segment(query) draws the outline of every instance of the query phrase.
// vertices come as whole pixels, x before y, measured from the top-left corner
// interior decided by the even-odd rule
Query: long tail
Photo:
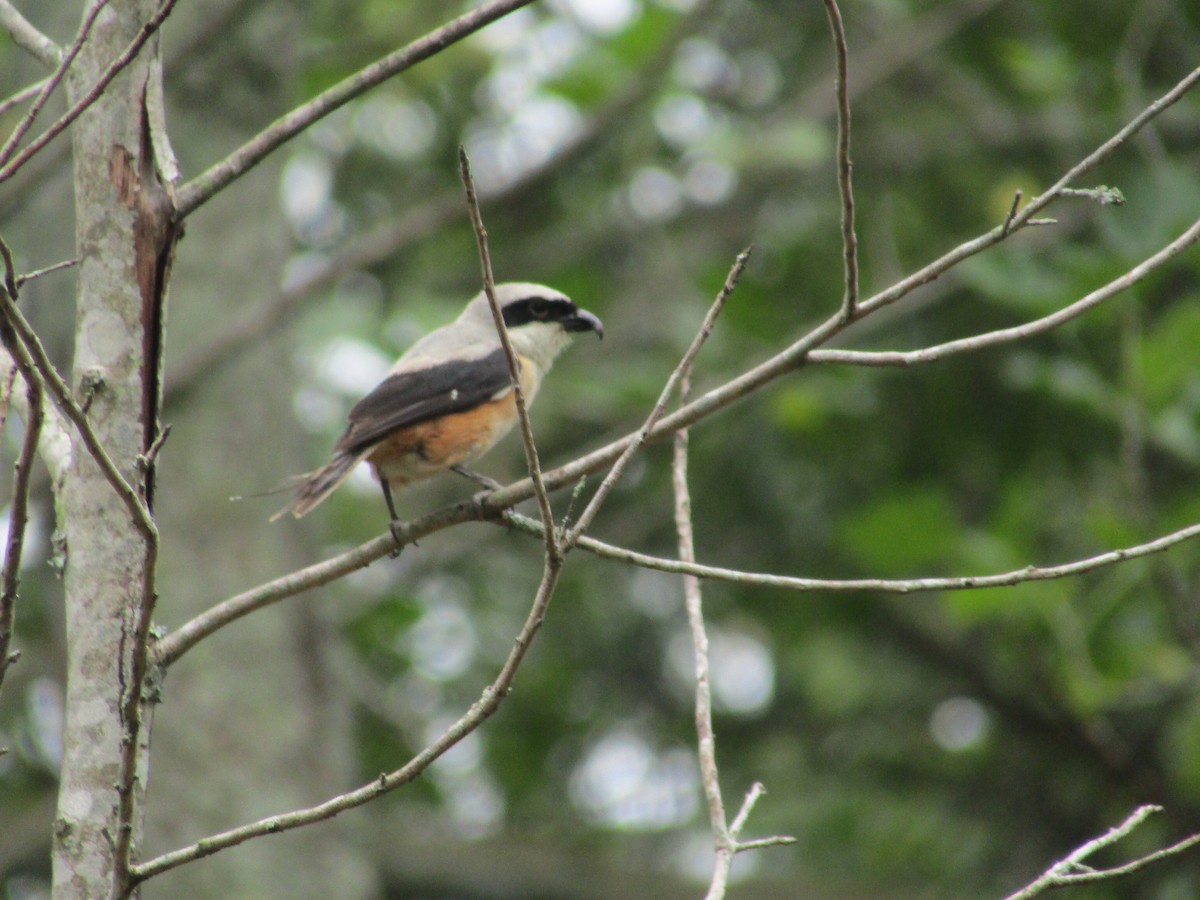
[[[303,516],[327,498],[348,476],[355,465],[365,457],[365,453],[351,455],[339,452],[331,461],[321,468],[305,476],[299,476],[301,480],[295,491],[295,495],[292,501],[273,515],[269,521],[274,521],[288,514],[296,518]]]

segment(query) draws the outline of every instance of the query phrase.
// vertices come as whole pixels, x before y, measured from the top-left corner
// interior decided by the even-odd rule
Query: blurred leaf
[[[871,577],[885,577],[899,573],[928,574],[942,570],[946,562],[946,548],[951,545],[958,528],[955,512],[944,489],[936,485],[914,485],[885,496],[843,517],[838,526],[839,543],[863,571],[871,573]],[[929,573],[917,571],[923,568],[930,569]]]

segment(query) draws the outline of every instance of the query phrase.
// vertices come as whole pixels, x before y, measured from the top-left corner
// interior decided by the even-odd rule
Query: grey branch
[[[1168,847],[1119,866],[1104,868],[1096,868],[1085,864],[1084,860],[1100,849],[1110,846],[1128,836],[1151,815],[1161,811],[1161,806],[1145,805],[1135,810],[1127,819],[1104,834],[1087,842],[1048,869],[1038,878],[1022,889],[1008,896],[1004,900],[1028,900],[1049,890],[1061,887],[1114,879],[1137,871],[1157,861],[1180,853],[1200,843],[1200,834],[1196,834]]]
[[[0,568],[0,685],[9,666],[16,658],[10,651],[15,620],[20,566],[26,530],[31,470],[41,437],[43,418],[43,386],[40,377],[26,355],[20,353],[17,347],[18,339],[10,324],[0,323],[0,340],[10,355],[26,386],[27,406],[24,435],[14,471],[8,533],[3,562]],[[1,241],[0,248],[5,266],[4,291],[10,300],[16,297],[17,283],[11,253]],[[10,392],[13,385],[7,381]]]
[[[163,0],[158,10],[142,27],[127,47],[104,71],[90,89],[57,120],[15,157],[10,157],[21,137],[70,64],[90,29],[91,21],[108,0],[98,0],[88,11],[85,25],[75,43],[65,54],[58,70],[53,74],[29,111],[0,152],[0,160],[7,161],[0,171],[0,182],[9,179],[31,158],[62,132],[96,101],[116,76],[132,62],[170,14],[178,0]]]
[[[756,573],[654,556],[586,537],[580,539],[579,547],[599,557],[668,573],[691,575],[702,579],[801,592],[851,593],[864,592],[908,594],[925,592],[971,590],[1018,585],[1025,582],[1073,577],[1127,561],[1163,552],[1179,544],[1200,536],[1200,522],[1143,543],[1113,550],[1082,559],[1051,566],[1031,566],[998,574],[902,579],[821,579],[765,573]],[[540,538],[540,524],[533,519],[510,512],[505,515],[505,524]]]
[[[461,178],[465,189],[470,218],[476,238],[482,272],[484,290],[488,300],[493,319],[508,365],[528,471],[533,485],[544,530],[544,546],[548,565],[561,565],[562,557],[554,531],[553,513],[543,480],[540,462],[529,419],[527,401],[520,380],[520,365],[510,340],[495,293],[495,284],[486,231],[482,219],[476,190],[465,148],[460,145],[458,153]]]
[[[241,147],[180,188],[178,195],[177,214],[182,219],[285,143],[317,121],[374,86],[426,59],[516,9],[529,4],[533,0],[489,0],[439,28],[367,66],[278,119]]]
[[[1134,285],[1200,239],[1200,218],[1174,240],[1117,278],[1056,312],[1021,325],[980,334],[912,351],[886,351],[878,352],[830,349],[816,349],[808,353],[809,363],[837,363],[870,366],[905,366],[931,362],[962,353],[976,352],[985,348],[1014,342],[1047,332],[1083,314]]]
[[[753,247],[749,246],[737,256],[723,284],[693,340],[675,369],[668,378],[652,410],[640,429],[621,447],[611,468],[572,528],[563,536],[560,546],[567,550],[574,546],[592,522],[600,507],[624,472],[633,455],[645,444],[663,415],[669,400],[680,381],[690,370],[695,358],[711,333],[719,316],[749,260]]]
[[[49,69],[58,65],[62,57],[62,50],[55,43],[36,28],[7,0],[0,0],[0,26],[6,30],[17,45],[28,52]]]
[[[695,674],[694,715],[702,787],[706,798],[714,844],[714,865],[706,900],[720,900],[724,895],[733,855],[733,850],[720,787],[713,725],[709,671],[709,645],[702,608],[702,594],[699,581],[694,575],[684,574],[682,578],[687,619],[692,638]],[[681,429],[674,437],[673,466],[674,513],[679,559],[686,563],[695,563],[694,535],[692,506],[687,476],[688,448],[688,429]],[[680,372],[680,401],[685,401],[690,389],[690,363]]]
[[[837,119],[836,159],[838,184],[842,207],[841,220],[843,244],[844,278],[845,285],[841,313],[848,321],[854,317],[859,293],[859,283],[854,198],[852,184],[852,165],[850,157],[851,118],[848,89],[848,53],[841,14],[835,0],[823,0],[831,29],[835,53],[836,67],[835,87]]]
[[[157,529],[149,512],[135,489],[120,471],[101,443],[85,413],[75,401],[69,387],[54,367],[38,337],[6,289],[0,292],[0,309],[20,340],[15,342],[10,349],[19,367],[27,363],[36,369],[48,389],[55,404],[63,414],[75,427],[86,448],[127,508],[135,525],[150,544],[157,545]],[[0,240],[0,250],[7,255],[7,249]]]

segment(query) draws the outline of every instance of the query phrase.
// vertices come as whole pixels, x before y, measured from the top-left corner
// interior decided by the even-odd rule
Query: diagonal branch
[[[148,40],[154,35],[173,9],[178,0],[162,0],[159,9],[142,27],[127,47],[105,70],[89,90],[54,123],[13,158],[9,159],[19,140],[57,83],[56,77],[61,78],[86,34],[81,29],[81,36],[65,57],[59,71],[52,76],[22,122],[26,128],[17,127],[0,153],[0,162],[7,162],[0,170],[0,183],[9,179],[31,158],[74,122],[107,88],[114,78],[134,60]],[[93,17],[109,0],[99,0],[87,13]],[[89,30],[91,22],[86,20]]]
[[[1162,810],[1161,806],[1145,805],[1135,810],[1121,823],[1104,834],[1085,843],[1048,869],[1038,878],[1022,889],[1008,896],[1005,900],[1028,900],[1049,890],[1079,884],[1110,880],[1135,872],[1154,862],[1180,853],[1200,843],[1200,834],[1196,834],[1164,849],[1143,856],[1123,865],[1107,868],[1097,868],[1087,865],[1084,861],[1098,850],[1111,846],[1130,834],[1152,815]]]
[[[0,0],[0,26],[6,30],[17,45],[28,52],[47,68],[54,68],[60,63],[63,52],[50,38],[43,34],[35,27],[11,4],[10,0]]]
[[[4,114],[10,109],[23,103],[37,95],[45,86],[48,79],[43,79],[29,85],[24,88],[19,90],[0,101],[0,115]]]
[[[484,288],[495,325],[508,365],[524,452],[544,528],[546,563],[561,565],[562,557],[554,533],[554,517],[542,476],[540,462],[529,419],[527,401],[521,382],[521,366],[511,342],[495,293],[495,285],[486,230],[483,223],[469,161],[464,148],[460,144],[459,151],[460,175],[465,189],[468,208],[479,252]]]
[[[1200,218],[1175,239],[1119,277],[1055,312],[1017,326],[992,331],[912,351],[861,351],[834,349],[814,349],[807,356],[809,363],[837,363],[867,366],[907,366],[931,362],[951,356],[1014,342],[1047,332],[1083,314],[1129,288],[1200,240]]]
[[[18,366],[28,365],[36,369],[61,412],[75,427],[86,448],[129,511],[132,520],[145,539],[151,543],[157,543],[157,529],[149,512],[137,491],[120,471],[101,443],[86,414],[75,401],[68,386],[53,365],[36,334],[17,306],[8,288],[0,292],[0,311],[19,338],[10,349]],[[6,244],[0,239],[0,250],[9,273],[9,283],[15,284],[10,253]]]
[[[1164,552],[1181,543],[1200,537],[1200,522],[1145,542],[1105,552],[1090,557],[1050,566],[1029,566],[997,574],[903,579],[822,579],[764,573],[756,573],[655,556],[617,546],[589,537],[581,537],[579,547],[599,557],[671,574],[691,575],[703,579],[802,592],[847,593],[870,592],[900,594],[1007,587],[1028,582],[1073,577],[1131,560]],[[533,519],[508,511],[504,518],[504,524],[534,536],[541,537],[540,524]]]
[[[85,42],[98,15],[107,4],[109,0],[95,0],[85,12],[78,32],[70,47],[62,54],[57,66],[48,78],[41,82],[39,91],[31,107],[17,124],[0,150],[0,163],[7,162],[22,138],[27,132],[55,89],[62,80]]]
[[[374,86],[432,56],[516,9],[529,4],[533,0],[489,0],[443,26],[367,66],[278,119],[233,153],[181,187],[178,194],[177,217],[183,219],[237,178],[256,165],[272,152],[320,119]]]
[[[695,358],[711,333],[716,321],[749,261],[753,249],[750,245],[737,256],[723,284],[692,342],[667,380],[654,407],[638,432],[624,443],[611,468],[572,528],[563,535],[559,545],[568,552],[579,540],[598,512],[601,506],[622,475],[633,456],[648,440],[664,413],[667,403],[681,379],[689,372]]]

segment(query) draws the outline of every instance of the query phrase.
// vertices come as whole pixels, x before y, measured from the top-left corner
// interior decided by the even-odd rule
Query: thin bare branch
[[[706,900],[720,900],[724,895],[734,852],[721,793],[716,755],[709,674],[709,645],[702,609],[702,597],[699,580],[695,576],[684,574],[683,582],[686,613],[692,638],[695,674],[694,715],[701,780],[706,800],[714,846],[714,865]],[[688,429],[682,429],[674,436],[673,463],[674,516],[680,561],[695,564],[694,531],[692,521],[692,507],[687,477],[688,447]],[[690,364],[680,372],[680,400],[685,400],[690,389]]]
[[[73,259],[64,260],[49,266],[20,275],[16,279],[16,284],[18,288],[30,281],[35,280],[46,275],[77,265],[79,261],[77,257]]]
[[[1093,200],[1101,205],[1123,205],[1126,201],[1122,192],[1116,187],[1101,185],[1094,188],[1079,189],[1073,188],[1065,188],[1060,192],[1063,197],[1078,197]]]
[[[30,372],[31,381],[26,382],[28,406],[21,448],[14,469],[12,497],[9,513],[7,538],[3,566],[0,570],[0,685],[8,668],[13,659],[9,652],[14,627],[20,567],[27,522],[27,514],[32,467],[39,443],[43,418],[42,386],[35,372]]]
[[[588,537],[581,537],[579,547],[599,557],[672,574],[686,574],[709,580],[803,592],[847,593],[866,592],[905,594],[924,592],[969,590],[1011,586],[1032,581],[1050,580],[1077,576],[1130,560],[1163,552],[1179,544],[1200,536],[1200,522],[1143,543],[1113,550],[1082,559],[1051,566],[1030,566],[998,574],[904,579],[820,579],[743,571],[655,556],[616,546]],[[510,511],[505,514],[504,523],[508,526],[541,538],[540,525],[537,521]]]
[[[831,29],[836,61],[835,93],[836,97],[837,127],[836,151],[837,177],[842,206],[841,220],[842,228],[844,272],[844,292],[842,304],[842,315],[848,321],[854,317],[859,293],[858,256],[855,228],[855,208],[852,184],[852,165],[850,157],[851,117],[848,90],[848,54],[841,14],[835,0],[823,0]]]
[[[1018,326],[988,332],[912,351],[862,351],[831,349],[816,349],[808,353],[809,363],[835,363],[868,366],[906,366],[931,362],[951,356],[1014,342],[1047,332],[1081,315],[1126,290],[1200,240],[1200,218],[1174,240],[1120,276],[1056,312]]]
[[[47,68],[55,68],[62,58],[62,49],[52,40],[37,29],[11,4],[10,0],[0,0],[0,26],[6,30],[17,45],[28,52]]]
[[[1162,850],[1143,856],[1123,865],[1100,869],[1088,865],[1083,861],[1099,850],[1111,846],[1130,834],[1152,815],[1163,810],[1159,805],[1144,805],[1135,810],[1121,823],[1102,835],[1087,842],[1048,869],[1038,878],[1022,889],[1008,896],[1004,900],[1026,900],[1056,888],[1113,879],[1135,872],[1157,861],[1180,853],[1200,843],[1200,834],[1196,834]]]
[[[181,187],[178,194],[177,216],[184,218],[237,178],[256,165],[272,152],[320,119],[376,85],[426,59],[516,9],[529,4],[533,0],[488,0],[445,25],[367,66],[278,119],[233,153]]]
[[[766,792],[764,787],[760,782],[755,782],[748,791],[738,812],[728,829],[734,844],[735,853],[755,849],[794,844],[797,842],[795,837],[784,835],[779,835],[745,841],[740,841],[740,835],[750,815],[758,801]]]
[[[69,388],[50,360],[38,337],[6,289],[0,293],[0,307],[7,320],[20,339],[9,349],[18,365],[28,364],[36,368],[56,405],[67,419],[74,425],[88,451],[118,495],[125,504],[135,525],[148,542],[157,543],[157,529],[139,494],[120,471],[101,443],[86,415],[75,401]],[[6,244],[0,239],[0,249],[11,273],[11,256]],[[10,276],[14,284],[15,276]]]
[[[42,79],[18,91],[6,98],[0,101],[0,115],[36,96],[44,87],[48,79]]]
[[[0,325],[0,339],[12,357],[14,366],[25,382],[28,402],[21,448],[15,465],[5,553],[0,573],[0,684],[2,684],[8,667],[16,659],[10,652],[15,620],[20,567],[26,529],[32,466],[40,442],[43,418],[43,388],[40,377],[27,358],[17,351],[17,337],[8,322]],[[6,270],[4,293],[10,296],[16,289],[16,279],[8,247],[1,247]]]
[[[39,91],[30,108],[14,128],[0,150],[0,164],[7,162],[70,67],[86,40],[99,13],[107,4],[109,0],[95,0],[84,13],[79,30],[70,47],[62,54],[57,66],[48,78],[42,82]],[[0,169],[1,175],[5,169]]]
[[[557,574],[543,580],[525,623],[500,673],[465,714],[432,743],[402,767],[352,791],[339,795],[316,806],[266,818],[201,840],[133,867],[130,875],[135,884],[174,868],[263,835],[278,833],[332,818],[342,812],[363,805],[376,797],[409,783],[438,758],[493,714],[507,695],[517,668],[544,617],[546,606],[557,582]]]
[[[22,151],[0,168],[0,184],[10,178],[26,162],[59,135],[101,95],[116,76],[134,60],[148,40],[157,32],[176,4],[178,0],[162,0],[159,10],[142,27],[127,47],[105,70],[90,89],[57,120]],[[0,156],[0,161],[7,160],[15,146],[13,141],[12,146],[6,145]],[[98,5],[103,5],[108,0],[98,0]]]
[[[561,537],[560,546],[566,551],[573,547],[593,520],[605,500],[623,474],[632,457],[645,443],[664,413],[667,404],[683,374],[689,371],[695,358],[711,333],[717,319],[749,260],[753,247],[749,246],[738,255],[693,341],[666,382],[655,405],[640,429],[622,448],[611,468],[574,525]]]
[[[1002,235],[1007,236],[1012,228],[1013,222],[1019,210],[1021,201],[1023,197],[1023,192],[1018,188],[1014,194],[1008,214],[1002,226]]]
[[[464,148],[460,144],[458,156],[461,179],[465,189],[468,209],[479,252],[484,288],[497,332],[507,361],[512,384],[519,426],[527,464],[544,529],[544,543],[547,560],[561,564],[562,557],[554,532],[554,516],[542,477],[541,466],[528,415],[527,399],[521,384],[521,366],[511,342],[495,293],[495,284],[486,230],[483,223],[469,161]]]
[[[168,666],[206,637],[245,615],[306,591],[327,584],[393,553],[398,546],[405,546],[446,528],[469,521],[481,521],[503,509],[484,502],[485,494],[440,509],[408,522],[397,523],[395,536],[389,531],[337,556],[287,574],[219,602],[152,645],[151,664],[158,666]]]
[[[973,21],[985,15],[1005,0],[957,0],[957,2],[938,4],[913,17],[889,23],[871,45],[856,53],[856,76],[848,97],[853,101],[869,92],[907,66],[929,58],[954,35]],[[789,121],[825,116],[831,112],[830,94],[825,84],[816,84],[800,94],[797,101],[784,107],[780,114]]]

